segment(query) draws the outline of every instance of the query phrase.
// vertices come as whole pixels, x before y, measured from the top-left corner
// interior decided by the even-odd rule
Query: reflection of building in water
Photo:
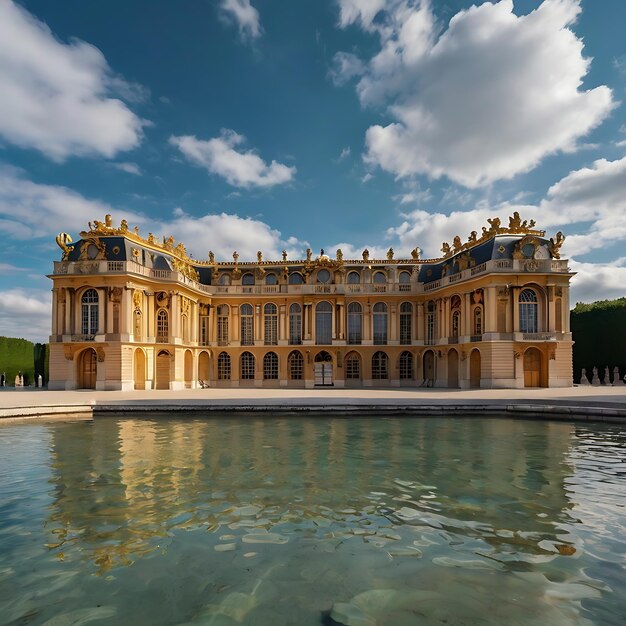
[[[61,429],[55,430],[52,467],[56,498],[51,508],[49,529],[62,529],[60,549],[69,555],[76,546],[101,568],[126,563],[154,549],[170,532],[182,528],[216,529],[234,524],[234,533],[243,519],[238,507],[256,506],[244,523],[269,529],[279,523],[294,527],[323,517],[345,528],[362,524],[403,524],[394,512],[405,506],[420,511],[414,524],[440,526],[455,531],[459,521],[480,522],[480,529],[467,527],[462,531],[496,541],[487,529],[532,532],[548,538],[570,507],[564,481],[573,472],[567,463],[574,428],[568,424],[503,420],[393,419],[232,419],[130,420],[97,419],[91,426],[74,427],[70,437]],[[530,550],[539,540],[529,540],[524,549]]]
[[[560,259],[561,232],[553,240],[514,213],[506,226],[497,218],[491,219],[480,237],[474,231],[464,243],[460,237],[442,247],[442,258],[421,260],[417,247],[409,258],[397,259],[391,248],[384,259],[370,259],[366,249],[359,260],[346,260],[338,249],[333,259],[322,251],[315,258],[309,249],[304,260],[265,260],[260,251],[255,262],[240,262],[236,251],[232,261],[195,260],[171,237],[159,242],[151,234],[145,239],[123,222],[118,229],[110,219],[91,224],[74,246],[66,233],[56,238],[64,253],[54,269],[52,333],[50,339],[50,389],[178,389],[209,385],[229,387],[395,386],[480,387],[560,387],[572,385],[572,342],[569,327],[569,282],[572,275],[565,260]]]

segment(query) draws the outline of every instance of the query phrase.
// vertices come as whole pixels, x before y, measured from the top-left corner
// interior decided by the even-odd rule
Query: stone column
[[[169,327],[170,342],[174,344],[176,340],[180,335],[179,329],[180,327],[180,308],[178,293],[170,292],[170,329]]]
[[[521,332],[520,326],[519,307],[519,295],[520,291],[519,288],[511,287],[510,290],[510,295],[508,303],[508,306],[513,308],[512,309],[513,327],[511,332]]]
[[[155,297],[153,292],[150,292],[147,298],[147,305],[145,308],[145,339],[153,343],[155,341],[156,333]]]
[[[425,332],[424,309],[425,305],[422,303],[417,303],[417,316],[416,323],[417,327],[415,336],[418,341],[424,341],[425,337]]]
[[[472,298],[470,293],[465,293],[463,296],[463,308],[462,323],[460,335],[465,336],[470,336],[473,334],[472,313]]]
[[[547,292],[547,298],[548,300],[546,309],[548,319],[543,321],[543,325],[538,328],[539,332],[544,329],[550,332],[556,332],[555,298],[555,290],[554,286],[548,286],[546,290]]]
[[[484,333],[493,333],[497,332],[497,288],[494,286],[488,286],[484,291]]]
[[[51,334],[56,335],[60,334],[58,329],[59,311],[58,293],[59,289],[54,287],[52,291],[53,296],[52,311],[52,315]]]

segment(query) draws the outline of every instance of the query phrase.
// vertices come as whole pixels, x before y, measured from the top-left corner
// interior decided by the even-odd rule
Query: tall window
[[[373,278],[373,282],[376,284],[383,284],[387,282],[387,277],[385,273],[380,271],[374,274]]]
[[[264,305],[264,341],[265,345],[278,345],[278,315],[277,306],[271,302]]]
[[[348,273],[347,278],[347,283],[350,284],[356,284],[360,283],[360,277],[359,273],[355,271],[352,271]]]
[[[483,330],[482,317],[482,310],[480,306],[478,306],[474,309],[473,318],[473,335],[482,335]]]
[[[388,379],[389,377],[388,356],[383,351],[378,351],[373,355],[372,360],[372,378],[375,380],[379,380]]]
[[[209,316],[204,315],[199,317],[200,323],[199,332],[200,344],[205,346],[209,344]]]
[[[231,360],[230,356],[225,352],[221,352],[218,357],[217,365],[218,373],[218,380],[231,380]]]
[[[374,345],[382,345],[387,344],[387,304],[380,302],[373,305],[373,341]]]
[[[410,283],[411,279],[411,274],[407,271],[400,272],[398,281],[399,283],[399,291],[410,291],[411,287]]]
[[[82,334],[87,335],[94,335],[98,332],[99,318],[98,310],[99,304],[98,292],[94,289],[89,289],[83,293],[82,300]]]
[[[362,307],[360,303],[356,302],[352,302],[348,304],[347,310],[348,344],[362,344]]]
[[[240,379],[245,380],[253,380],[255,377],[255,359],[253,354],[249,352],[242,352],[240,359]]]
[[[217,337],[218,345],[228,345],[229,341],[229,306],[225,304],[217,306]]]
[[[302,342],[302,309],[299,303],[294,303],[290,305],[289,314],[289,343],[293,345],[300,345]]]
[[[240,307],[240,341],[241,345],[254,345],[254,311],[252,305],[248,304],[242,304]]]
[[[399,372],[401,380],[412,380],[414,376],[413,375],[413,356],[409,351],[405,351],[401,353],[399,361]]]
[[[255,284],[255,282],[254,275],[251,273],[247,273],[242,276],[242,282],[241,284],[245,286],[251,286]]]
[[[273,352],[269,352],[264,356],[263,363],[263,378],[266,380],[274,380],[278,379],[278,356]]]
[[[332,343],[332,305],[328,302],[323,301],[317,304],[316,309],[316,344],[328,345]]]
[[[519,299],[519,309],[520,331],[524,333],[534,333],[538,332],[538,316],[537,311],[538,305],[536,293],[530,289],[525,289],[520,292]]]
[[[436,312],[436,306],[434,301],[428,301],[426,309],[426,343],[431,345],[435,343]]]
[[[454,338],[458,338],[460,333],[460,324],[461,314],[458,309],[452,312],[451,325],[451,336]]]
[[[409,302],[403,302],[400,306],[400,344],[411,344],[412,340],[412,329],[413,305]]]
[[[361,361],[360,357],[357,353],[353,352],[346,356],[344,363],[346,379],[351,380],[361,380]]]
[[[304,360],[302,355],[299,351],[295,350],[289,354],[288,361],[289,376],[291,380],[303,380]]]
[[[167,343],[169,338],[169,333],[168,314],[166,310],[160,309],[157,314],[157,342]]]
[[[265,284],[268,285],[277,285],[278,283],[278,278],[276,274],[272,273],[268,273],[266,276],[265,280]]]
[[[289,276],[288,280],[289,284],[303,284],[304,280],[301,274],[297,272],[292,272]]]

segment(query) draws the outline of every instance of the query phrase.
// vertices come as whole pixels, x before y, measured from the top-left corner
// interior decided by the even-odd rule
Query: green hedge
[[[574,342],[573,354],[574,382],[579,383],[582,368],[586,369],[590,379],[593,366],[598,367],[599,379],[603,380],[605,366],[609,367],[612,376],[614,366],[619,366],[620,378],[626,374],[626,297],[610,301],[601,301],[590,304],[578,303],[570,314],[571,329]]]
[[[6,386],[14,386],[16,375],[21,372],[24,378],[25,386],[34,384],[36,375],[42,374],[43,383],[47,384],[49,377],[49,344],[34,344],[27,340],[18,338],[0,337],[0,374],[4,373],[6,377]]]

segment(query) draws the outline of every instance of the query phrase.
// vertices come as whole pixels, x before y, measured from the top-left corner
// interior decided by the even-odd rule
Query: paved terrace
[[[229,389],[215,388],[177,391],[155,390],[126,392],[81,390],[77,391],[17,390],[0,390],[0,419],[10,421],[14,419],[69,418],[87,419],[108,414],[158,415],[184,412],[199,415],[229,412],[265,414],[315,414],[334,413],[352,415],[496,416],[502,415],[550,419],[606,421],[626,423],[626,385],[611,387],[576,387],[564,389],[468,390],[388,388],[350,389],[321,388],[315,389]]]

